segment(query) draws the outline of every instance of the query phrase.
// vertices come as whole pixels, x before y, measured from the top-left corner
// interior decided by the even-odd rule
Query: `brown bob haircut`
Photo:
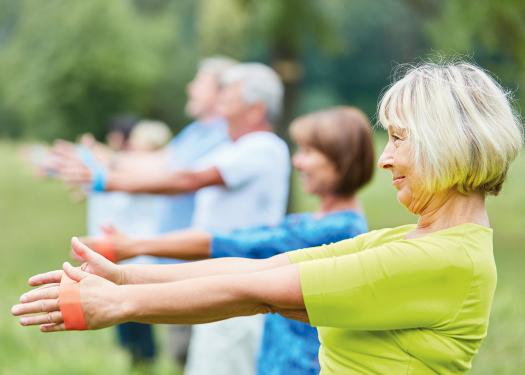
[[[334,190],[334,194],[342,196],[351,196],[372,179],[374,168],[374,149],[371,124],[367,116],[360,110],[354,107],[340,106],[311,113],[300,117],[293,121],[290,127],[290,136],[296,143],[314,148],[322,153],[335,165],[340,177],[337,185]]]

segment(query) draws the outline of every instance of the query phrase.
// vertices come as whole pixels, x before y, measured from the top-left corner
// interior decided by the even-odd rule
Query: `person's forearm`
[[[107,146],[103,144],[99,143],[95,143],[90,149],[93,154],[94,154],[96,159],[104,166],[106,167],[110,167],[111,160],[115,156],[116,152],[112,150]]]
[[[244,294],[235,275],[221,275],[177,282],[159,284],[125,285],[118,288],[124,311],[123,321],[129,321],[147,323],[185,324],[206,323],[225,319],[237,316],[245,316],[268,312],[264,305]]]
[[[192,260],[205,259],[210,257],[210,247],[212,236],[207,232],[199,230],[183,230],[149,239],[143,239],[131,240],[127,253],[135,255],[148,255],[160,257],[175,258],[187,260]]]
[[[122,284],[135,284],[164,283],[215,275],[238,274],[267,270],[291,264],[288,258],[284,253],[271,258],[259,260],[239,258],[220,258],[180,264],[166,265],[125,265],[121,266],[121,276]]]
[[[178,178],[177,174],[169,171],[150,173],[137,173],[129,171],[110,170],[107,175],[105,191],[122,191],[132,193],[167,194],[174,195],[190,191],[187,181]]]
[[[308,322],[306,311],[300,285],[299,270],[297,265],[290,264],[263,271],[252,271],[242,274],[219,275],[203,277],[171,283],[136,285],[126,285],[117,288],[122,308],[121,321],[131,321],[147,323],[167,323],[190,324],[211,322],[238,316],[247,316],[262,313],[276,312],[293,319]]]
[[[152,152],[137,152],[127,151],[115,153],[112,158],[109,167],[114,170],[118,171],[133,172],[139,174],[143,171],[160,170],[164,170],[168,167],[167,162],[167,152],[163,150]]]
[[[204,187],[214,185],[224,185],[224,182],[219,172],[216,168],[210,168],[202,171],[171,171],[167,169],[163,171],[149,171],[149,173],[140,173],[117,171],[110,171],[106,179],[105,190],[110,191],[124,191],[132,193],[140,193],[161,194],[174,195],[183,193],[192,192]]]

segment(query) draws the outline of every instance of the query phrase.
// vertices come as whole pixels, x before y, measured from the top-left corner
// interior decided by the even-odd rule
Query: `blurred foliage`
[[[165,58],[170,38],[168,23],[171,19],[158,17],[142,17],[128,1],[83,0],[51,0],[47,1],[28,0],[19,2],[13,11],[16,21],[10,35],[3,41],[0,53],[0,71],[3,113],[14,122],[5,124],[11,134],[22,133],[35,136],[52,137],[59,134],[70,137],[83,131],[92,130],[99,132],[109,117],[116,112],[129,110],[144,111],[151,105],[152,92],[166,70]]]
[[[431,21],[427,25],[427,30],[435,47],[448,53],[460,53],[472,57],[489,70],[497,75],[506,86],[516,90],[520,87],[525,86],[525,2],[521,0],[505,0],[499,1],[479,0],[474,4],[460,0],[446,0],[442,5],[438,13],[431,17]],[[525,108],[525,95],[519,98],[521,108]]]
[[[447,55],[460,53],[479,63],[499,76],[506,86],[515,89],[525,82],[525,2],[516,0],[467,2],[459,0],[330,0],[264,0],[89,0],[0,0],[0,135],[51,139],[58,136],[71,137],[88,130],[102,137],[108,118],[122,112],[133,112],[141,116],[159,118],[177,130],[188,121],[182,110],[185,99],[184,87],[195,72],[195,66],[200,58],[214,54],[225,54],[243,60],[261,61],[276,67],[286,84],[285,113],[277,131],[282,135],[286,134],[286,126],[293,116],[330,105],[351,104],[361,107],[372,117],[381,91],[389,82],[392,69],[396,64],[425,59],[429,53]]]

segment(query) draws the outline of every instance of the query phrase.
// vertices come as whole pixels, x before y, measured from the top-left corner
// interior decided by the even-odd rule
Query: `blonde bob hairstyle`
[[[428,191],[433,192],[454,189],[461,193],[481,192],[485,194],[497,195],[500,191],[510,164],[517,157],[523,141],[522,128],[518,115],[513,112],[509,99],[509,94],[490,76],[480,68],[469,63],[460,62],[439,64],[429,63],[410,68],[404,75],[387,90],[380,101],[378,108],[378,119],[382,127],[405,132],[409,143],[415,165],[415,171],[421,178],[421,185]]]

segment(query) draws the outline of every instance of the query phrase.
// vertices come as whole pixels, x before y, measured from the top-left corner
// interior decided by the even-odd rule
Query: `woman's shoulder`
[[[470,258],[476,257],[483,254],[492,256],[493,246],[493,232],[491,228],[472,223],[465,223],[430,233],[426,235],[413,239],[407,240],[409,241],[426,245],[426,246],[433,245],[444,253],[452,253],[456,255],[460,251]]]
[[[362,241],[365,248],[375,247],[381,245],[391,242],[405,239],[405,238],[408,233],[416,228],[416,224],[409,224],[396,227],[373,230],[367,233],[360,235],[359,238]]]
[[[416,224],[410,224],[401,226],[370,231],[362,236],[370,245],[379,245],[388,243],[401,241],[410,244],[424,243],[428,244],[433,243],[439,245],[440,243],[455,244],[454,247],[462,247],[466,244],[473,245],[479,245],[482,247],[486,247],[485,245],[492,243],[492,229],[487,227],[472,223],[466,223],[430,233],[420,237],[412,238],[406,236],[417,228]]]

